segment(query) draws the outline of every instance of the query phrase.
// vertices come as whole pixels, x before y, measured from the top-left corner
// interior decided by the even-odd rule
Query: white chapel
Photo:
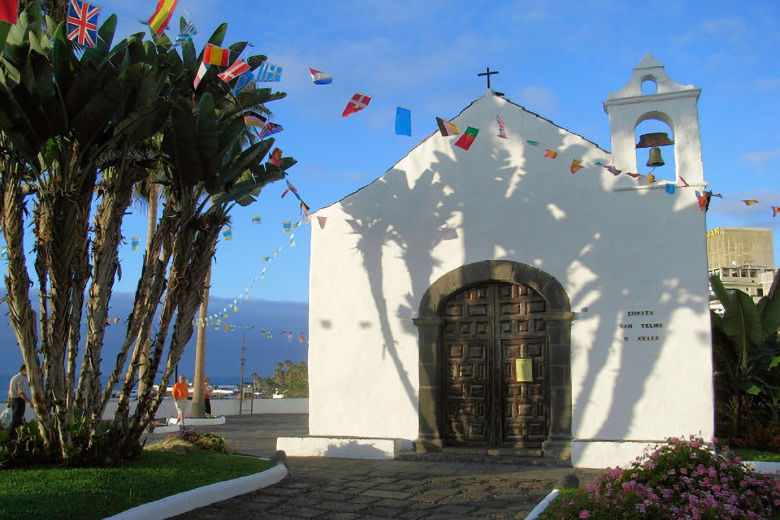
[[[451,120],[462,135],[431,134],[368,186],[316,212],[312,224],[309,325],[309,437],[278,439],[278,447],[288,454],[390,459],[401,451],[483,453],[487,456],[536,456],[577,467],[605,467],[630,463],[648,443],[686,434],[713,435],[712,365],[704,214],[695,194],[704,188],[697,104],[700,90],[669,79],[662,64],[649,54],[634,68],[628,83],[603,102],[611,132],[611,152],[488,90]],[[647,147],[652,161],[663,146],[674,147],[674,176],[652,180],[652,165],[637,164],[637,148]],[[668,124],[669,134],[637,135],[637,126],[650,118]],[[455,145],[469,126],[479,131],[468,150]],[[654,92],[643,94],[642,83],[655,83]],[[505,137],[499,136],[498,118],[503,122]]]

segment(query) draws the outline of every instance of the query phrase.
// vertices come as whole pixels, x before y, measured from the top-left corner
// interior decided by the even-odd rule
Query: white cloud
[[[767,169],[772,166],[772,162],[780,156],[780,148],[775,150],[762,151],[754,152],[750,152],[742,155],[742,159],[747,162],[762,170]]]
[[[759,78],[753,81],[756,90],[760,92],[769,92],[780,88],[780,78]]]
[[[531,85],[523,88],[520,93],[520,103],[531,111],[548,116],[554,113],[557,105],[555,96],[552,91],[544,87]]]

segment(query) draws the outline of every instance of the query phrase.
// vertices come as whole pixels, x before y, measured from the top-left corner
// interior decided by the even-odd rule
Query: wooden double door
[[[485,448],[538,449],[547,436],[549,414],[546,367],[547,337],[543,313],[547,310],[545,300],[530,287],[513,283],[489,282],[464,289],[452,295],[442,308],[443,327],[442,400],[443,439],[446,445]]]

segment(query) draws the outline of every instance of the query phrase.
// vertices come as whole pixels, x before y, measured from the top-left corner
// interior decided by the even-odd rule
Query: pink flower
[[[589,518],[591,516],[589,511],[587,510],[581,510],[578,516],[581,519]]]

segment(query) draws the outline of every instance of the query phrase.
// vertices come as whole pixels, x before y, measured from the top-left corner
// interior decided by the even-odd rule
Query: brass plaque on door
[[[516,382],[533,382],[533,363],[532,359],[528,358],[519,358],[515,360],[514,369]]]

